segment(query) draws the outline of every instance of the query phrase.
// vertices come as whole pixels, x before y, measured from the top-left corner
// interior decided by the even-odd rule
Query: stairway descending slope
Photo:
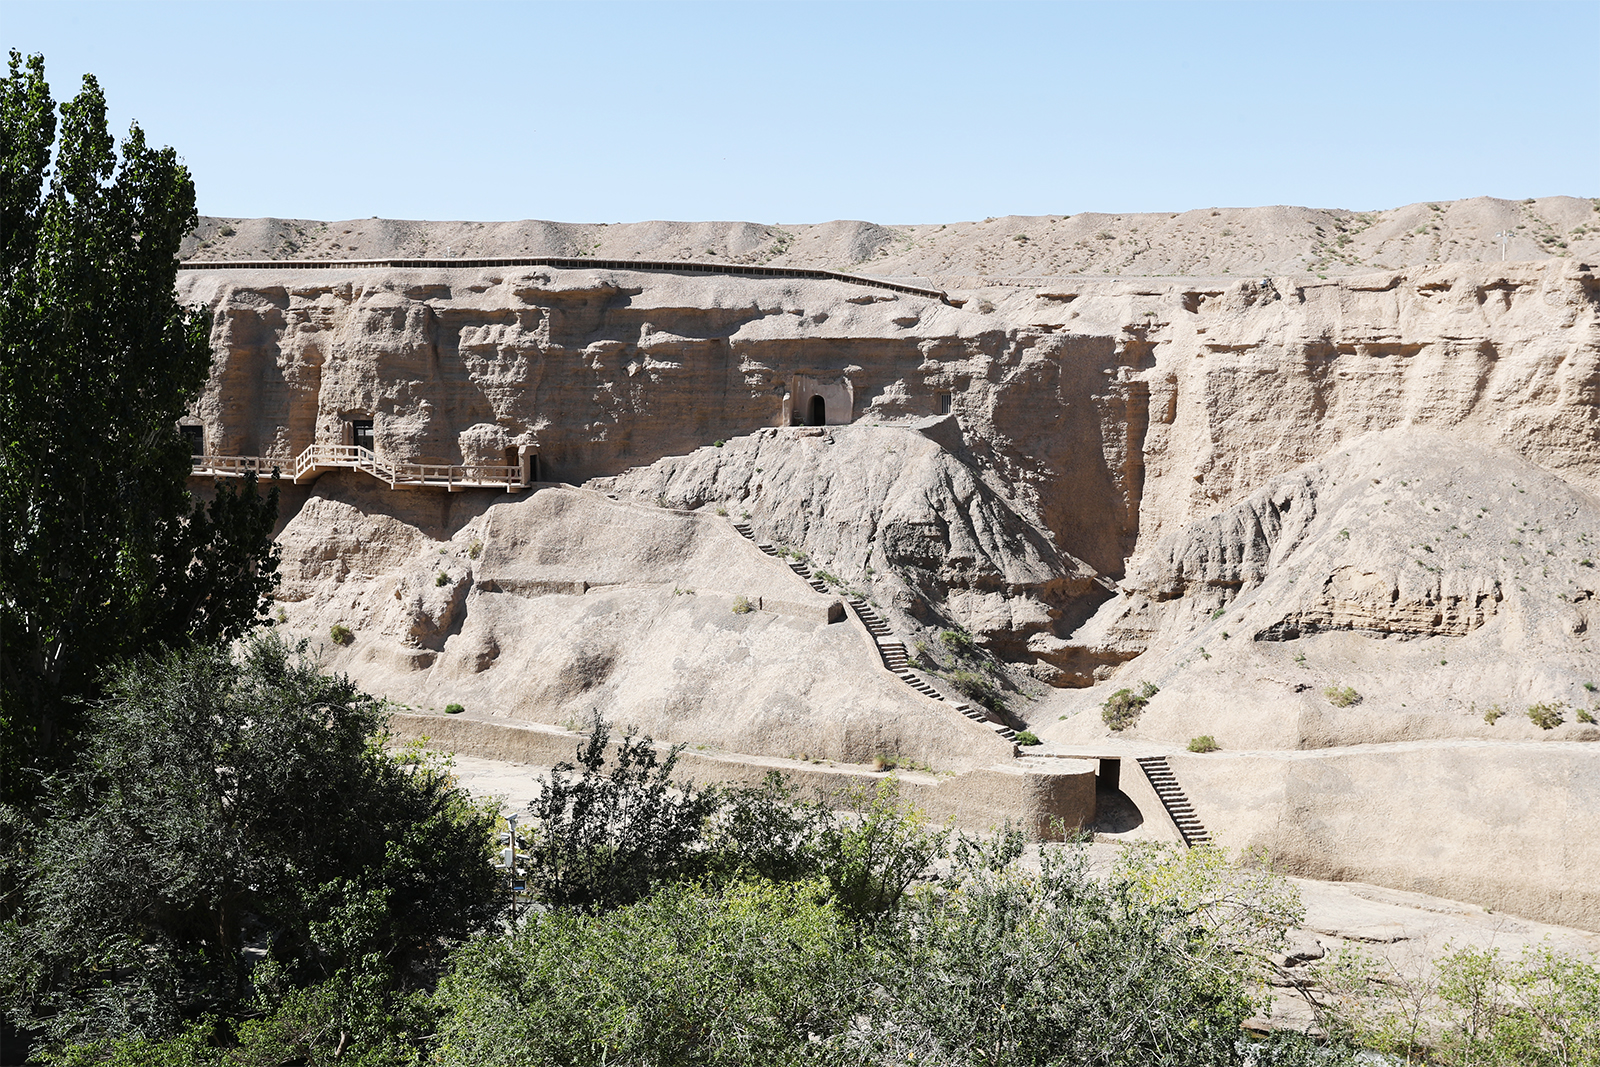
[[[946,697],[912,669],[904,643],[895,636],[890,626],[865,599],[855,596],[846,596],[854,615],[865,626],[877,647],[885,667],[901,681],[924,696],[944,702]],[[967,718],[990,727],[1004,739],[1015,743],[1017,733],[1003,723],[991,721],[984,710],[963,702],[950,705]],[[826,583],[815,577],[806,563],[789,558],[787,565],[817,591],[824,594],[830,591]],[[753,528],[748,522],[734,521],[733,526],[744,537],[754,542],[761,551],[776,558],[784,558],[777,548],[756,538]]]
[[[1137,761],[1181,834],[1186,845],[1192,847],[1210,842],[1209,833],[1200,821],[1164,756],[1138,757]]]

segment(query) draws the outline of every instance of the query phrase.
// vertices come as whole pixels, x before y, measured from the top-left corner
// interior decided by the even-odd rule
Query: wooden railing
[[[312,444],[291,460],[286,457],[200,455],[193,458],[193,475],[204,477],[241,477],[250,472],[267,477],[275,468],[289,475],[296,484],[303,483],[330,469],[350,469],[364,472],[394,488],[401,485],[441,488],[451,491],[472,488],[502,488],[509,493],[527,489],[520,467],[476,464],[450,465],[391,463],[364,446]]]

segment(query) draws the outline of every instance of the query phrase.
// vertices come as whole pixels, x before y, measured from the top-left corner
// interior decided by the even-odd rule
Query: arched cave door
[[[816,426],[826,425],[826,408],[824,398],[820,395],[814,395],[811,400],[810,411],[810,424]]]

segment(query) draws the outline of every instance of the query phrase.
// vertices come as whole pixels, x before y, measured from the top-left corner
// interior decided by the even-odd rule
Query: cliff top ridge
[[[1517,201],[1485,197],[1420,203],[1375,212],[1295,207],[1205,208],[1179,212],[1013,216],[943,224],[891,225],[846,220],[801,225],[719,222],[566,223],[535,220],[489,222],[370,219],[338,221],[204,217],[182,247],[184,258],[201,260],[324,259],[550,256],[735,263],[837,270],[960,288],[1013,277],[1033,279],[1066,276],[1239,276],[1304,273],[1336,276],[1425,264],[1574,258],[1589,263],[1600,259],[1600,199],[1554,196]]]

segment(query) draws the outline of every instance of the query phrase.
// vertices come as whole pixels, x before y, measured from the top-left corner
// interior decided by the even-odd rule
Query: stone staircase
[[[886,668],[904,683],[928,698],[947,703],[946,697],[911,668],[909,655],[903,641],[896,637],[888,623],[865,599],[854,596],[845,596],[853,612],[870,634]],[[984,709],[962,702],[950,702],[953,708],[967,718],[990,727],[1003,738],[1014,743],[1017,733],[1003,723],[991,721]],[[825,594],[830,592],[829,587],[814,575],[807,564],[800,560],[786,559],[787,565],[816,591]],[[733,526],[744,537],[754,542],[761,551],[775,558],[784,558],[778,549],[770,544],[757,540],[752,526],[747,521],[734,521]]]
[[[1191,848],[1210,841],[1209,833],[1197,817],[1191,804],[1178,782],[1165,756],[1144,756],[1136,759],[1182,836],[1185,844]]]

